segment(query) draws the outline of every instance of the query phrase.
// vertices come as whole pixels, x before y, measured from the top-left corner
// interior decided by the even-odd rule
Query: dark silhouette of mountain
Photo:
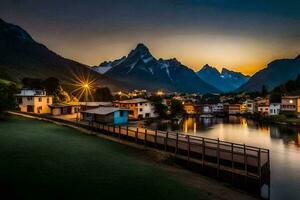
[[[235,90],[245,83],[249,80],[249,76],[246,76],[241,73],[232,71],[225,68],[222,69],[221,73],[215,68],[210,66],[206,63],[197,73],[198,76],[204,81],[212,85],[223,92],[230,92]]]
[[[155,91],[161,89],[168,91],[181,92],[194,93],[192,92],[205,93],[216,93],[220,91],[214,87],[206,83],[199,78],[194,71],[183,65],[178,61],[175,58],[166,60],[162,59],[157,59],[152,56],[148,48],[143,44],[138,44],[136,48],[129,53],[127,57],[123,57],[123,58],[116,61],[105,63],[111,67],[105,74],[106,75],[114,79],[129,83],[134,84],[137,89],[146,89],[150,91]],[[104,65],[102,63],[102,68]]]
[[[43,45],[36,42],[25,30],[18,26],[6,22],[0,19],[0,70],[5,72],[16,81],[20,81],[22,78],[27,77],[44,79],[50,77],[55,77],[59,79],[64,83],[67,83],[73,79],[75,75],[78,76],[90,76],[97,80],[98,86],[107,86],[114,90],[127,85],[119,83],[91,70],[89,66],[62,57],[53,52]]]
[[[268,66],[254,74],[247,83],[241,86],[238,90],[239,91],[261,91],[261,90],[264,84],[269,91],[278,86],[287,82],[287,81],[296,79],[298,75],[300,72],[300,55],[293,59],[284,59],[276,60],[268,64]]]

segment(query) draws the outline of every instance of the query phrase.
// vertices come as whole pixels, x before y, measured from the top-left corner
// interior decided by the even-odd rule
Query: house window
[[[140,103],[141,106],[143,103]]]
[[[31,101],[32,99],[32,97],[27,97],[27,101]]]
[[[34,107],[30,105],[27,105],[27,112],[34,112]]]
[[[141,108],[138,110],[141,112],[144,110]]]
[[[124,115],[124,111],[121,110],[120,113],[120,117],[123,117]]]
[[[50,100],[48,96],[47,100],[47,104],[49,104]]]
[[[39,97],[38,101],[41,102],[42,102],[42,97]]]
[[[38,113],[40,113],[42,110],[42,106],[40,106],[36,109],[38,109]]]

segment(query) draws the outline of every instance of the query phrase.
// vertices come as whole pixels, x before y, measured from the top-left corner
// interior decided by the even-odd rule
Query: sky
[[[98,65],[103,61],[114,60],[128,54],[139,43],[144,43],[156,58],[177,58],[180,62],[196,71],[206,64],[212,65],[220,69],[224,67],[250,75],[263,68],[274,59],[287,58],[293,58],[300,54],[300,1],[293,0],[164,0],[65,0],[37,1],[33,0],[0,0],[0,16],[3,20],[23,27],[37,41],[44,44],[50,49],[63,56],[91,66]]]

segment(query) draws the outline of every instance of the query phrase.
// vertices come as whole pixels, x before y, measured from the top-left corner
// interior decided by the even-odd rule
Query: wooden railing
[[[141,128],[122,126],[118,126],[108,125],[94,122],[90,124],[90,128],[96,131],[104,131],[109,134],[113,135],[118,138],[128,140],[136,143],[174,153],[176,157],[191,163],[197,164],[203,167],[211,167],[216,169],[218,177],[220,172],[221,171],[225,171],[235,174],[241,175],[247,178],[253,178],[259,180],[264,176],[270,172],[270,153],[268,149],[241,144],[234,143],[192,135],[184,134],[175,132],[152,130]]]

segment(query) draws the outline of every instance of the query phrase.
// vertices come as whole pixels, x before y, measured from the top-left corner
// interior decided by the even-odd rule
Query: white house
[[[215,113],[223,113],[224,112],[224,108],[222,103],[217,103],[219,104],[213,104],[212,107],[212,112]]]
[[[246,105],[246,109],[245,112],[247,113],[251,113],[252,114],[257,111],[257,107],[255,101],[249,99],[245,101],[244,104]]]
[[[269,115],[272,115],[270,116],[274,115],[278,115],[280,113],[281,105],[280,103],[270,103],[269,108]]]
[[[149,100],[141,98],[138,98],[134,99],[126,100],[122,101],[118,101],[114,103],[116,107],[125,108],[129,109],[129,118],[133,119],[137,119],[148,118],[156,117],[158,115],[155,113],[155,109],[153,104]]]
[[[28,112],[41,114],[50,113],[51,111],[49,105],[51,105],[53,100],[53,97],[46,94],[46,91],[42,90],[30,89],[22,89],[20,94],[16,94],[18,105],[19,103],[19,108],[21,112]]]

